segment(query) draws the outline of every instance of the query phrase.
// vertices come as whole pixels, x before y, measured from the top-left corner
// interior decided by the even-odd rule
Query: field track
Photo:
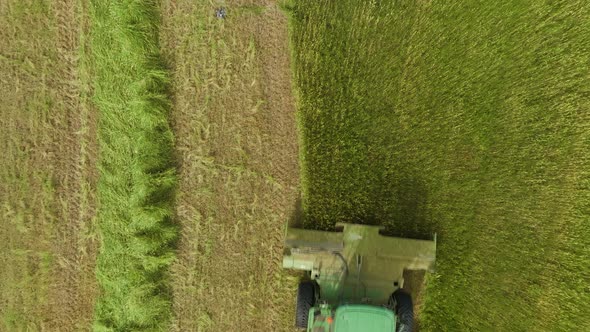
[[[26,330],[71,331],[87,328],[92,320],[92,311],[96,290],[94,267],[97,243],[92,224],[96,209],[95,190],[97,176],[96,163],[96,113],[88,100],[90,92],[84,61],[85,44],[81,36],[88,27],[88,20],[85,14],[85,1],[65,1],[1,1],[0,8],[0,92],[2,115],[0,119],[2,150],[0,157],[0,266],[0,314],[2,331]]]
[[[297,137],[292,93],[286,17],[271,0],[245,4],[238,1],[226,2],[228,16],[225,21],[214,18],[214,7],[207,1],[163,1],[162,50],[173,71],[173,105],[172,118],[180,167],[176,211],[182,231],[178,261],[172,268],[175,319],[173,331],[292,331],[293,294],[298,280],[281,271],[282,239],[285,224],[294,213],[298,196]]]

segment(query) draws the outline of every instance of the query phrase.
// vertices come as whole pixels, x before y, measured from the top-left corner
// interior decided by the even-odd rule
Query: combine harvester
[[[404,270],[422,270],[433,271],[436,251],[436,235],[433,241],[409,239],[381,235],[382,227],[352,224],[336,224],[336,232],[331,232],[291,228],[287,229],[283,266],[284,268],[308,271],[309,280],[301,282],[298,288],[296,314],[296,326],[311,332],[407,332],[413,330],[413,306],[411,296],[402,289],[404,281],[403,274]]]

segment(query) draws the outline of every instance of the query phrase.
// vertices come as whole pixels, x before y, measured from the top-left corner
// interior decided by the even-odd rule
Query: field
[[[91,0],[6,0],[0,2],[0,212],[0,331],[162,330],[181,331],[292,331],[295,291],[300,275],[280,269],[285,222],[295,221],[314,229],[329,229],[338,221],[384,225],[389,234],[423,238],[438,234],[437,272],[425,279],[409,278],[418,302],[418,319],[422,331],[590,331],[590,42],[590,7],[583,1],[436,2],[432,1],[226,0],[97,1]],[[227,8],[226,20],[214,16],[218,5]]]
[[[2,252],[0,330],[86,330],[151,328],[179,330],[221,330],[258,327],[274,331],[291,329],[292,294],[298,278],[280,272],[283,226],[296,212],[298,193],[297,139],[291,86],[286,17],[273,2],[227,4],[229,20],[213,19],[214,6],[207,1],[143,2],[110,3],[83,1],[4,2],[0,4],[2,121],[1,141],[8,151],[1,156]],[[168,218],[170,173],[166,171],[169,136],[161,120],[167,113],[175,135],[174,161],[178,169],[174,219],[182,234],[175,243],[169,243],[175,232]],[[166,274],[171,244],[178,247],[178,260]],[[158,40],[163,56],[153,46]]]
[[[89,101],[88,71],[84,60],[87,46],[81,37],[87,28],[88,21],[82,1],[11,1],[0,1],[0,140],[2,148],[0,155],[0,319],[0,331],[65,331],[87,329],[93,319],[93,302],[97,290],[94,272],[97,243],[93,221],[96,209],[95,191],[97,178],[96,159],[96,113]]]
[[[590,115],[589,86],[590,8],[584,1],[528,1],[461,3],[421,1],[375,1],[361,6],[357,1],[332,1],[300,0],[289,6],[298,108],[298,121],[302,135],[301,164],[304,217],[308,227],[328,229],[337,221],[383,224],[391,234],[427,238],[437,231],[439,238],[437,273],[429,278],[419,319],[424,330],[441,331],[529,330],[560,331],[590,330],[590,258]]]
[[[171,115],[176,138],[179,166],[176,212],[182,235],[178,245],[178,260],[172,267],[172,283],[174,303],[173,331],[292,331],[294,299],[297,279],[281,271],[282,245],[285,222],[295,214],[298,195],[297,139],[294,102],[291,92],[287,21],[286,17],[272,1],[225,3],[229,17],[224,20],[216,19],[210,1],[163,1],[161,39],[164,57],[171,67],[173,104]]]

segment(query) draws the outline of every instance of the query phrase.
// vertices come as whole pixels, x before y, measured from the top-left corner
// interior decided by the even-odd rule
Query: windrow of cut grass
[[[168,123],[169,102],[168,97],[168,75],[160,59],[158,39],[158,2],[133,0],[119,1],[98,1],[91,1],[92,30],[91,34],[92,66],[94,73],[94,101],[100,112],[99,129],[99,159],[100,179],[98,185],[99,210],[98,225],[101,235],[101,248],[97,260],[96,274],[102,292],[96,304],[94,329],[99,331],[160,330],[166,329],[170,320],[171,302],[166,270],[174,258],[172,245],[177,237],[177,228],[173,223],[173,192],[176,181],[172,154],[173,136]]]

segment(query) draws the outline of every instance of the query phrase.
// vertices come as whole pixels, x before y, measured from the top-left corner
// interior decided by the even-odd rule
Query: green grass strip
[[[91,1],[91,16],[92,24],[91,41],[94,75],[94,101],[100,112],[99,130],[100,152],[100,177],[98,192],[100,204],[98,223],[102,239],[96,270],[101,293],[95,308],[95,331],[163,330],[167,328],[171,311],[171,303],[166,274],[167,269],[174,257],[171,245],[177,236],[177,229],[172,222],[172,205],[175,182],[172,151],[173,139],[167,117],[170,105],[167,95],[168,77],[160,58],[158,44],[158,24],[157,1]]]

